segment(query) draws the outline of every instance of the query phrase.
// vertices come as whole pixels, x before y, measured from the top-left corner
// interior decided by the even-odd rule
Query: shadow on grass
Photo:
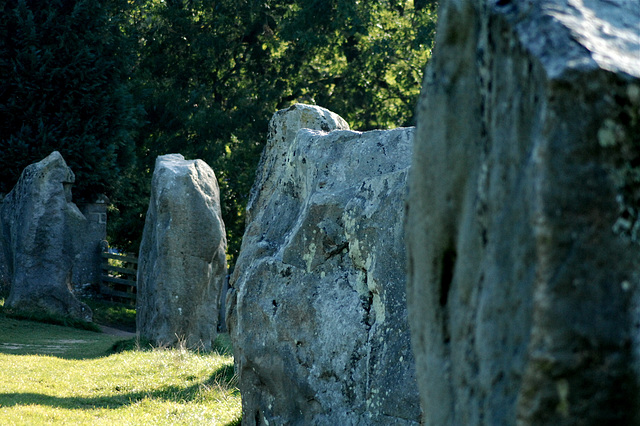
[[[123,339],[119,336],[115,336],[102,333],[96,333],[91,330],[74,328],[62,323],[47,323],[35,320],[32,316],[27,318],[20,316],[7,315],[8,310],[0,308],[0,328],[2,332],[0,338],[0,353],[10,355],[45,355],[65,359],[92,359],[104,357],[120,352],[132,350],[150,350],[154,348],[151,342],[143,338],[134,337]],[[233,352],[228,334],[219,334],[213,345],[212,351],[224,356],[233,356]]]
[[[36,321],[11,318],[0,312],[0,353],[8,355],[43,355],[66,359],[94,359],[110,355],[109,351],[117,341],[118,337],[86,330],[82,330],[55,324],[48,324]]]
[[[187,386],[168,386],[164,388],[152,391],[124,392],[120,393],[120,389],[116,386],[114,390],[119,393],[112,396],[84,397],[59,397],[35,393],[0,393],[0,407],[10,407],[24,405],[44,405],[57,408],[70,409],[91,409],[96,408],[115,409],[125,406],[134,404],[144,399],[155,399],[169,402],[186,403],[198,401],[202,392],[212,388],[221,387],[225,389],[231,389],[234,395],[239,393],[236,387],[237,383],[233,365],[227,365],[219,368],[207,379]],[[241,420],[236,419],[226,426],[232,426],[239,425]]]
[[[142,337],[132,337],[132,338],[120,340],[114,343],[109,352],[111,354],[134,350],[152,350],[156,347],[151,340],[146,339]],[[219,333],[210,350],[201,351],[204,353],[211,352],[224,356],[233,356],[233,350],[230,337],[227,333]],[[165,347],[159,347],[163,349],[171,347],[169,346]],[[192,350],[196,352],[201,352],[196,349]]]
[[[2,307],[0,310],[0,314],[4,315],[8,318],[19,320],[25,320],[53,325],[57,325],[100,333],[101,331],[99,326],[93,322],[89,322],[68,316],[57,315],[46,312],[35,311],[31,310],[16,310]]]

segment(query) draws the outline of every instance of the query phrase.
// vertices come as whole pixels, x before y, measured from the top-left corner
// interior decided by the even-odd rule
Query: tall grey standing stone
[[[425,422],[434,425],[511,425],[638,424],[638,358],[640,354],[640,248],[638,244],[640,137],[640,8],[636,1],[544,0],[534,2],[459,0],[444,2],[439,14],[436,49],[427,70],[417,115],[416,144],[410,180],[407,227],[409,258],[409,313]]]
[[[219,187],[213,170],[202,160],[185,160],[181,154],[170,154],[157,157],[153,175],[150,205],[147,213],[139,255],[137,290],[137,328],[140,336],[150,340],[157,346],[173,346],[183,344],[190,348],[210,349],[217,335],[219,301],[221,288],[226,275],[226,233],[221,215]]]
[[[0,213],[2,225],[1,239],[11,281],[11,289],[5,305],[16,310],[41,312],[72,317],[88,321],[92,320],[92,313],[89,307],[77,300],[71,291],[72,264],[77,252],[78,229],[84,229],[86,219],[71,200],[71,186],[75,180],[75,176],[58,151],[54,152],[40,162],[29,165],[23,171],[16,185],[4,199]]]
[[[248,207],[248,220],[241,250],[231,282],[227,323],[232,340],[242,399],[244,424],[365,425],[376,424],[417,425],[421,418],[407,318],[405,294],[405,249],[403,235],[403,220],[407,177],[412,147],[413,128],[363,133],[345,130],[349,127],[340,117],[320,107],[297,104],[276,113],[270,123],[270,134]]]

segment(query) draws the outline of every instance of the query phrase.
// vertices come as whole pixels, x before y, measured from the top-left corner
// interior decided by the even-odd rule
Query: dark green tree
[[[59,150],[76,175],[75,199],[90,199],[98,193],[110,195],[119,184],[119,177],[131,164],[133,152],[133,133],[137,127],[138,110],[129,89],[129,77],[134,57],[133,47],[121,30],[121,20],[127,15],[128,2],[123,0],[0,0],[0,130],[0,193],[10,191],[25,166],[43,158],[55,150]]]
[[[135,194],[121,193],[114,204],[110,218],[110,235],[114,244],[135,251],[139,243],[142,220],[148,203],[149,185],[156,157],[161,154],[180,153],[187,158],[202,158],[215,170],[221,189],[223,214],[227,230],[231,263],[239,250],[244,226],[244,209],[266,136],[268,122],[274,112],[297,101],[319,104],[340,114],[357,130],[411,125],[423,69],[429,56],[435,25],[435,13],[432,8],[414,9],[412,1],[281,0],[148,0],[139,2],[126,31],[138,44],[138,60],[133,76],[137,84],[136,95],[146,111],[145,122],[136,139],[136,171],[126,175],[129,183],[121,188],[134,188]]]
[[[157,156],[168,153],[180,153],[189,158],[202,158],[215,170],[221,188],[223,214],[227,230],[230,254],[238,252],[244,226],[244,208],[266,133],[269,116],[275,111],[282,88],[270,80],[278,68],[270,50],[263,48],[262,40],[268,36],[269,14],[274,13],[270,6],[254,1],[169,0],[164,2],[150,1],[142,3],[133,15],[129,32],[138,42],[139,59],[134,76],[137,86],[137,95],[144,107],[146,120],[137,137],[137,172],[127,175],[128,183],[123,188],[138,187],[134,197],[122,192],[117,198],[110,215],[110,234],[113,244],[135,252],[140,240],[141,221],[147,208],[150,179]]]

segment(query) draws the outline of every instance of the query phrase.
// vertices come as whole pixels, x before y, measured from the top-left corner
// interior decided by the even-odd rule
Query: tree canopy
[[[127,75],[134,65],[134,55],[119,25],[127,6],[126,0],[113,0],[101,3],[90,0],[3,0],[0,4],[0,155],[0,194],[10,191],[25,166],[46,157],[54,150],[60,151],[77,176],[76,197],[82,199],[91,198],[97,193],[114,191],[119,183],[120,171],[130,166],[134,145],[133,134],[138,126],[139,110],[131,93]]]
[[[268,122],[274,112],[295,102],[315,103],[342,115],[354,129],[363,130],[411,125],[424,67],[430,55],[435,29],[435,8],[430,1],[314,0],[65,0],[50,1],[6,0],[0,26],[0,69],[13,83],[0,85],[0,111],[11,114],[10,124],[0,128],[1,162],[12,166],[0,176],[0,192],[9,190],[22,167],[45,156],[47,148],[59,148],[77,175],[80,194],[103,190],[112,200],[108,232],[112,243],[127,250],[137,250],[149,195],[151,175],[157,155],[180,152],[187,158],[203,158],[214,170],[220,183],[223,213],[228,234],[230,261],[238,252],[244,227],[244,208],[266,137]],[[25,39],[16,21],[32,18],[35,37]],[[58,25],[60,35],[50,36],[43,28]],[[51,102],[50,87],[56,87],[55,102]],[[89,2],[97,7],[93,9],[81,13]],[[29,63],[28,73],[15,68]],[[37,52],[53,50],[49,57]]]

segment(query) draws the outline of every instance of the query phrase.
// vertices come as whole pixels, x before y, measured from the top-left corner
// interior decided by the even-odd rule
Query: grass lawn
[[[78,425],[227,425],[240,423],[241,404],[233,373],[233,364],[228,337],[222,334],[218,341],[218,352],[199,353],[178,349],[153,349],[145,348],[114,353],[112,347],[134,347],[133,341],[123,342],[122,338],[85,330],[10,318],[0,313],[0,424],[5,425],[46,425],[53,424]]]
[[[111,326],[129,331],[135,332],[136,326],[136,312],[133,306],[116,305],[96,299],[83,299],[82,301],[88,305],[92,309],[94,322],[102,325]]]

